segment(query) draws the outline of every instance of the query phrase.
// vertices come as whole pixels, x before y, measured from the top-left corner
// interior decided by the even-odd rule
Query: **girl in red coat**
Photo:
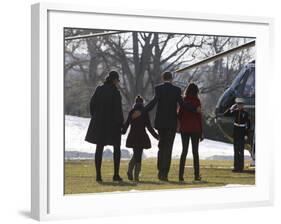
[[[158,135],[152,127],[151,124],[148,113],[145,113],[141,116],[137,118],[133,119],[132,114],[137,110],[142,110],[144,106],[143,103],[143,99],[141,96],[137,96],[132,110],[129,112],[127,120],[124,125],[122,130],[122,134],[125,134],[129,126],[131,126],[127,139],[126,143],[126,147],[133,148],[133,155],[129,163],[128,168],[127,175],[129,180],[139,181],[139,174],[141,170],[141,164],[143,149],[147,149],[151,148],[151,143],[148,135],[147,134],[145,129],[147,128],[150,133],[157,139],[160,137]],[[134,170],[134,175],[132,174]]]
[[[182,153],[180,158],[179,177],[179,181],[184,181],[184,171],[186,158],[188,151],[189,144],[189,140],[191,139],[192,147],[193,158],[194,174],[194,178],[196,182],[201,180],[199,168],[199,158],[198,149],[200,140],[203,140],[202,133],[202,118],[201,113],[196,113],[187,111],[182,108],[180,108],[178,116],[180,127],[179,127],[181,135],[182,141],[182,147],[183,145]],[[192,83],[187,87],[185,94],[184,100],[192,104],[196,108],[201,107],[201,103],[198,97],[198,93],[199,91],[198,86]]]

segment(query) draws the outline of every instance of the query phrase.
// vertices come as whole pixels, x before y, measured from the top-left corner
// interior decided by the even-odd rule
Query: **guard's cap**
[[[240,104],[244,104],[245,102],[243,98],[236,98],[235,101],[235,103]]]

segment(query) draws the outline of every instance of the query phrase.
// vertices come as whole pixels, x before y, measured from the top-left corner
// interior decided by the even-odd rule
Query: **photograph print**
[[[65,27],[64,32],[64,186],[64,194],[75,194],[109,192],[134,192],[152,190],[185,189],[198,188],[202,189],[213,187],[220,188],[255,185],[255,37],[203,34],[135,31],[90,29]]]

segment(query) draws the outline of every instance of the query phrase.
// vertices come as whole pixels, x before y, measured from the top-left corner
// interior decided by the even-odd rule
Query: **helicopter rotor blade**
[[[84,35],[79,35],[75,36],[65,37],[65,41],[79,39],[85,39],[95,37],[109,35],[124,33],[127,31],[110,31],[108,32],[103,32],[90,34]]]
[[[180,69],[176,70],[175,73],[178,73],[189,70],[196,67],[201,65],[204,64],[212,62],[218,59],[226,56],[227,55],[232,54],[238,51],[244,50],[245,49],[250,48],[255,46],[255,40],[254,40],[252,41],[251,41],[242,45],[233,48],[217,54],[213,56],[207,58],[195,63]]]

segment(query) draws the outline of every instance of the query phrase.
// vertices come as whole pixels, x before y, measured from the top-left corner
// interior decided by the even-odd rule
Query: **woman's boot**
[[[135,164],[134,175],[134,180],[137,182],[139,182],[139,176],[141,169],[141,163],[137,163]]]
[[[113,181],[115,181],[122,182],[123,180],[120,176],[119,174],[120,162],[121,155],[120,146],[114,146],[113,158],[114,160],[114,172]]]
[[[133,170],[135,165],[135,161],[134,157],[132,157],[128,165],[128,169],[127,174],[129,180],[132,181],[133,179]]]
[[[184,176],[183,178],[184,174],[184,171],[185,165],[181,160],[179,168],[179,181],[182,182],[184,181]]]
[[[95,157],[95,161],[96,175],[96,181],[98,182],[102,182],[101,171],[102,160],[103,150],[103,146],[99,146],[99,144],[96,149]]]

